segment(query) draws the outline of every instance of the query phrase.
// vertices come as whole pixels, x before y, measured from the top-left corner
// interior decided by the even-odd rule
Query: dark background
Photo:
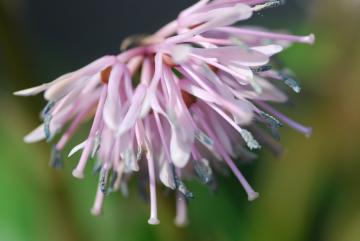
[[[296,72],[304,90],[300,95],[291,95],[294,104],[293,108],[283,108],[285,113],[303,123],[313,126],[314,134],[310,140],[288,128],[284,128],[281,142],[285,147],[285,154],[279,158],[274,158],[267,150],[261,151],[260,158],[251,165],[241,165],[244,171],[261,195],[257,201],[249,203],[236,180],[231,176],[220,180],[220,191],[214,195],[196,183],[189,184],[197,197],[190,204],[190,226],[181,230],[173,226],[175,212],[172,198],[163,197],[159,199],[160,226],[152,227],[147,224],[148,204],[139,197],[134,182],[128,199],[116,194],[106,199],[104,216],[95,218],[89,214],[95,192],[97,177],[90,175],[83,181],[76,180],[70,175],[77,159],[66,160],[64,171],[54,171],[47,166],[51,148],[44,143],[29,145],[22,143],[22,137],[39,123],[38,114],[44,102],[40,97],[22,99],[11,96],[13,91],[49,81],[64,73],[74,70],[103,55],[118,53],[121,40],[132,34],[151,33],[175,17],[179,11],[195,1],[136,1],[92,0],[88,1],[0,0],[0,111],[0,223],[0,240],[21,241],[74,240],[78,241],[117,240],[185,240],[308,241],[360,241],[360,196],[359,187],[360,155],[358,150],[360,145],[359,85],[360,69],[359,25],[360,21],[360,3],[355,0],[337,1],[333,0],[289,1],[286,6],[265,11],[242,24],[255,24],[278,30],[287,29],[296,34],[316,33],[317,41],[314,46],[295,45],[281,55],[281,59]]]

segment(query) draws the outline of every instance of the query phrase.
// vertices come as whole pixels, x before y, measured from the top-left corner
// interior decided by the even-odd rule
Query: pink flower
[[[123,47],[135,44],[139,46],[123,51],[120,55],[105,56],[76,71],[64,75],[50,83],[14,93],[23,96],[35,95],[42,92],[49,103],[42,112],[43,124],[24,138],[26,142],[36,142],[45,139],[50,142],[56,134],[66,127],[59,141],[53,147],[52,166],[62,167],[61,153],[80,125],[93,118],[89,135],[82,143],[73,148],[69,156],[81,151],[81,157],[72,175],[82,179],[89,159],[96,159],[95,170],[100,172],[99,186],[92,212],[95,216],[100,214],[106,194],[120,189],[125,190],[127,181],[134,171],[148,177],[151,209],[149,224],[158,224],[156,182],[160,182],[168,188],[175,190],[177,197],[177,211],[176,224],[183,225],[187,222],[186,213],[186,199],[194,197],[182,180],[196,176],[202,183],[210,185],[214,182],[214,170],[224,165],[231,169],[243,187],[251,201],[259,197],[237,167],[233,159],[249,160],[254,158],[252,151],[264,145],[278,153],[280,147],[274,139],[278,139],[278,129],[284,123],[307,135],[311,134],[311,128],[304,127],[275,110],[269,103],[287,102],[287,95],[277,87],[283,83],[299,93],[300,87],[287,71],[273,70],[269,64],[270,58],[296,42],[312,44],[315,36],[297,36],[281,33],[273,33],[257,28],[236,27],[232,25],[242,20],[250,18],[254,12],[279,5],[281,1],[247,0],[202,0],[180,13],[178,18],[150,36],[139,38],[128,38]],[[268,127],[272,136],[258,125]]]

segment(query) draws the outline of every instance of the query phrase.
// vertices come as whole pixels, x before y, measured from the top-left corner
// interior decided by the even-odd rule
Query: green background
[[[360,110],[360,4],[356,1],[314,0],[305,5],[305,15],[300,18],[296,10],[291,7],[276,14],[276,10],[257,18],[254,22],[274,28],[288,29],[297,34],[315,33],[317,38],[316,44],[312,46],[298,44],[281,54],[281,58],[297,75],[303,86],[303,92],[299,95],[292,95],[295,104],[294,108],[283,108],[284,112],[289,116],[313,127],[313,136],[309,139],[287,127],[283,128],[281,142],[285,148],[284,154],[277,158],[272,156],[268,150],[262,150],[260,158],[251,165],[242,166],[250,181],[261,195],[255,202],[249,203],[240,186],[233,176],[220,179],[220,190],[214,194],[196,183],[188,184],[197,196],[189,205],[190,225],[186,228],[176,228],[173,223],[175,212],[173,199],[159,194],[159,213],[161,222],[160,226],[148,226],[149,205],[140,198],[133,181],[128,199],[117,193],[106,199],[104,216],[93,218],[89,212],[95,193],[97,178],[88,172],[86,179],[79,182],[70,175],[77,159],[66,160],[64,171],[57,171],[47,167],[51,148],[44,143],[27,145],[22,142],[22,137],[38,124],[38,113],[44,103],[40,97],[25,99],[16,98],[11,95],[12,91],[50,80],[57,74],[74,69],[76,61],[67,59],[62,55],[47,52],[47,48],[37,48],[37,54],[32,50],[34,41],[22,20],[23,6],[34,1],[0,1],[0,47],[1,53],[0,88],[0,241],[64,241],[161,240],[166,241],[188,240],[291,241],[360,241]],[[56,69],[33,67],[33,62],[39,55],[60,67]],[[79,29],[79,34],[88,29]]]

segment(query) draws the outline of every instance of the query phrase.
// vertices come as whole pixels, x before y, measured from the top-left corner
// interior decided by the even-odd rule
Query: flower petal
[[[172,128],[172,132],[170,144],[170,152],[173,162],[178,168],[182,168],[185,167],[190,157],[192,143],[188,140],[186,135],[184,133],[183,129],[172,125],[171,130]]]
[[[274,55],[283,51],[283,47],[282,46],[273,44],[274,45],[269,45],[256,47],[252,47],[251,49],[262,53],[270,57]]]
[[[85,141],[81,143],[76,146],[72,149],[68,155],[68,157],[71,157],[79,151],[85,148],[85,146],[87,142],[88,141]]]
[[[21,90],[13,93],[14,95],[19,96],[31,96],[36,95],[48,89],[51,85],[51,83],[47,83],[36,87],[34,87],[27,89]]]
[[[224,47],[214,48],[208,49],[194,48],[192,51],[193,54],[201,56],[207,58],[216,58],[219,62],[231,64],[232,63],[245,66],[260,66],[265,64],[269,62],[269,57],[262,53],[249,49],[238,46],[228,46]]]
[[[24,137],[24,142],[27,143],[33,143],[44,140],[45,139],[44,124],[42,124],[30,133]]]
[[[120,123],[121,100],[120,99],[120,81],[122,77],[123,73],[123,66],[119,64],[115,64],[117,65],[114,65],[110,75],[108,86],[108,93],[105,104],[103,114],[104,121],[105,123],[110,129],[115,130],[117,129]]]
[[[140,116],[141,113],[140,113],[147,88],[144,84],[140,84],[136,89],[130,105],[130,107],[128,111],[122,121],[119,127],[117,134],[120,135],[134,126],[135,123]]]
[[[78,82],[79,79],[73,74],[68,74],[62,77],[61,77],[57,80],[55,80],[53,84],[48,88],[44,94],[45,98],[49,101],[57,101],[65,96],[75,87]]]
[[[214,28],[231,25],[239,21],[247,19],[251,17],[253,13],[252,9],[249,5],[239,3],[239,4],[230,7],[220,8],[208,11],[201,13],[196,13],[186,17],[185,19],[180,17],[179,21],[182,28],[192,29],[173,37],[167,39],[166,43],[175,43],[184,42],[188,39],[193,37],[193,36],[201,34]],[[196,25],[198,27],[191,28]]]
[[[157,53],[155,57],[155,72],[152,78],[145,97],[142,107],[140,117],[144,117],[149,113],[151,106],[151,105],[156,97],[156,89],[158,84],[159,84],[163,70],[163,54],[161,53]]]
[[[92,76],[100,72],[110,66],[116,61],[116,57],[112,56],[105,56],[96,60],[88,65],[84,67],[79,70],[66,74],[60,77],[53,82],[51,86],[45,93],[45,98],[50,101],[56,101],[60,99],[69,93],[75,85],[82,81],[89,79]]]
[[[165,161],[160,170],[160,172],[159,177],[161,182],[167,187],[174,190],[176,186],[175,184],[175,180],[170,165],[166,162]]]

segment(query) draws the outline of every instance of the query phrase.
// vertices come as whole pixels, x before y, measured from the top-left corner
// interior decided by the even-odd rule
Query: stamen
[[[284,4],[286,2],[283,0],[269,0],[269,1],[263,4],[257,5],[253,7],[253,9],[255,12],[267,9],[272,8],[278,7]]]
[[[176,173],[175,167],[176,166],[172,165],[173,173],[176,189],[180,192],[188,199],[192,199],[194,198],[194,194],[190,191],[189,190],[184,183]]]
[[[200,179],[203,184],[208,184],[213,181],[213,172],[211,168],[208,160],[203,158],[203,159],[194,162],[194,169],[196,173]]]
[[[51,119],[52,121],[52,116],[51,114],[47,114],[44,118],[44,129],[45,135],[47,142],[50,142],[52,138],[52,134],[50,129]]]
[[[94,164],[92,172],[94,173],[92,174],[96,174],[100,173],[100,172],[102,169],[103,164],[101,160],[97,159]]]
[[[107,92],[107,88],[103,87],[101,95],[97,109],[92,127],[90,131],[89,137],[87,141],[84,149],[79,162],[75,169],[74,169],[72,173],[74,177],[81,178],[85,177],[84,176],[84,170],[88,160],[88,158],[92,149],[95,136],[101,123],[105,100],[106,100]]]
[[[74,120],[70,125],[66,132],[64,133],[59,141],[56,146],[57,149],[59,150],[63,150],[65,146],[69,141],[71,138],[75,133],[77,129],[85,118],[89,115],[89,112],[93,106],[92,104],[83,110],[78,114],[77,115]]]
[[[260,149],[261,147],[261,146],[254,138],[252,134],[248,131],[242,128],[233,121],[226,113],[216,106],[212,104],[208,105],[212,108],[221,116],[232,126],[238,131],[246,143],[248,147],[252,150],[253,149]]]
[[[112,171],[110,175],[110,179],[108,191],[109,194],[114,192],[115,190],[116,192],[115,185],[115,184],[118,178],[118,173],[116,171]]]
[[[281,139],[280,138],[279,129],[281,127],[283,127],[283,125],[279,120],[272,116],[264,112],[260,111],[259,114],[262,119],[265,123],[270,129],[272,136],[277,140]]]
[[[64,165],[61,153],[55,146],[52,149],[51,158],[50,163],[49,163],[52,168],[57,169],[61,169],[65,166]]]
[[[96,196],[95,201],[91,210],[91,214],[95,216],[97,216],[101,215],[102,211],[103,204],[105,195],[104,194],[100,189],[101,188],[98,188]]]
[[[131,173],[129,172],[135,171],[135,172],[139,171],[139,167],[136,160],[135,156],[132,150],[131,149],[127,149],[129,150],[125,151],[124,155],[125,171],[127,173]]]
[[[216,136],[212,129],[210,127],[206,122],[201,123],[208,134],[209,134],[211,138],[213,138],[217,145],[216,145],[219,152],[228,166],[237,178],[243,187],[246,192],[248,196],[248,200],[251,201],[255,200],[259,195],[257,192],[255,192],[241,172],[237,167],[233,161],[231,159],[229,155],[221,144],[219,140]],[[202,110],[197,109],[200,114]]]
[[[244,140],[247,144],[247,145],[251,150],[256,149],[262,148],[261,147],[261,146],[255,139],[251,133],[247,130],[243,128],[242,128],[240,132],[241,135]]]
[[[274,108],[270,105],[262,101],[255,101],[258,105],[268,112],[280,119],[283,123],[285,123],[296,130],[304,134],[305,134],[306,137],[310,137],[312,133],[312,128],[304,126],[289,118],[283,114],[279,112]]]
[[[47,117],[45,116],[48,116],[53,109],[56,103],[55,101],[49,101],[42,111],[41,110],[41,114],[40,115],[43,120]]]
[[[260,115],[263,119],[264,120],[271,126],[280,127],[284,126],[283,125],[279,120],[272,116],[262,111],[260,111]]]
[[[101,136],[99,132],[97,132],[96,135],[94,143],[94,146],[92,151],[91,158],[94,159],[95,157],[95,156],[99,150],[101,145]]]
[[[229,155],[224,152],[222,153],[224,158],[230,168],[236,176],[244,188],[248,196],[248,200],[250,201],[254,201],[259,195],[258,193],[253,190],[253,189],[247,181],[240,171],[236,166],[229,156]]]
[[[211,151],[213,150],[214,144],[213,140],[210,139],[210,137],[208,137],[205,133],[198,129],[195,132],[195,136],[197,140],[201,143],[207,148]]]
[[[284,70],[279,73],[280,77],[287,86],[291,88],[294,92],[299,93],[301,92],[301,87],[298,81],[297,81],[288,73],[289,71]]]
[[[124,170],[124,163],[122,162],[121,161],[117,168],[116,172],[116,176],[117,176],[113,185],[113,191],[116,191],[120,189],[120,186],[122,182]]]
[[[148,223],[152,225],[156,225],[160,223],[157,212],[157,203],[156,190],[155,169],[153,157],[148,148],[147,147],[146,155],[148,163],[149,180],[150,190],[150,201],[151,211],[150,218],[148,221]]]
[[[272,69],[272,66],[270,65],[264,65],[262,66],[254,67],[250,68],[255,72],[264,72],[268,71]]]
[[[107,193],[107,188],[108,176],[109,172],[108,168],[103,167],[101,170],[100,175],[99,186],[101,191],[105,196]]]
[[[236,159],[238,159],[242,162],[244,163],[248,163],[258,158],[258,156],[254,153],[250,151],[244,147],[240,145],[236,145],[235,147],[235,151]]]
[[[237,36],[247,35],[266,39],[273,40],[280,40],[284,41],[297,42],[309,44],[314,44],[315,40],[315,35],[313,34],[308,35],[304,36],[299,36],[280,33],[275,33],[263,31],[249,29],[230,27],[221,27],[217,29],[226,33]]]
[[[194,198],[194,194],[190,191],[189,190],[186,186],[183,181],[182,181],[177,177],[175,178],[177,181],[176,180],[177,190],[183,194],[187,199],[192,199]]]
[[[124,197],[128,197],[129,195],[129,190],[128,186],[127,181],[123,180],[120,184],[120,190],[122,194]]]
[[[180,227],[184,227],[188,224],[187,211],[187,205],[186,200],[182,194],[178,192],[176,194],[176,216],[174,221],[176,226]]]

